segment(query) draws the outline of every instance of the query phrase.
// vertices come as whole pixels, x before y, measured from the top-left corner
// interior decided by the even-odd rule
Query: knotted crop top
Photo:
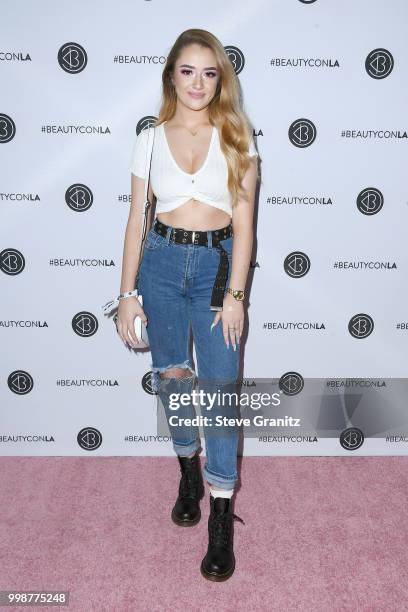
[[[228,176],[228,169],[226,160],[220,146],[219,136],[217,128],[213,126],[210,144],[206,159],[200,169],[194,174],[187,173],[180,168],[174,158],[169,147],[164,129],[164,122],[155,128],[154,143],[150,174],[150,182],[154,193],[157,199],[156,208],[156,213],[169,212],[180,206],[192,198],[225,211],[232,217],[231,196],[227,186]],[[136,138],[131,154],[130,169],[133,174],[141,178],[145,178],[148,129],[143,129]],[[257,155],[252,135],[249,147],[249,156]],[[153,137],[153,132],[151,129],[150,138],[150,147]]]

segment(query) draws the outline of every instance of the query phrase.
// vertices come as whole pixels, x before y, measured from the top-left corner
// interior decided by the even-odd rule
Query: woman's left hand
[[[229,348],[229,337],[231,340],[234,350],[236,350],[236,345],[239,341],[242,334],[244,322],[244,309],[243,302],[235,299],[231,294],[227,293],[224,298],[223,303],[223,310],[217,312],[212,324],[211,331],[221,318],[222,321],[223,333],[227,348]]]

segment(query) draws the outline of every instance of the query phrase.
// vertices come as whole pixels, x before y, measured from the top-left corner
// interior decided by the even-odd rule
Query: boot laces
[[[180,481],[180,490],[179,492],[182,497],[187,497],[192,495],[196,495],[197,489],[199,484],[199,480],[197,472],[197,468],[195,464],[191,462],[186,464]]]
[[[227,546],[229,539],[231,526],[234,519],[239,520],[242,524],[246,524],[245,523],[242,518],[234,513],[227,513],[221,514],[214,514],[210,523],[210,533],[211,543],[216,546]]]

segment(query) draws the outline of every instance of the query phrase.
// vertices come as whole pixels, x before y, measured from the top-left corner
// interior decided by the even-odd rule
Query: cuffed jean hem
[[[208,470],[206,466],[204,466],[203,471],[203,475],[205,479],[208,483],[223,489],[229,490],[233,489],[238,480],[238,477],[228,477],[216,475],[212,473]]]
[[[190,455],[197,450],[200,446],[200,442],[197,438],[195,441],[186,445],[177,444],[173,442],[173,447],[177,455],[182,456],[186,456]]]

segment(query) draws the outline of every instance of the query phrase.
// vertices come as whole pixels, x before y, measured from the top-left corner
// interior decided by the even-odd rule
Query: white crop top
[[[180,206],[192,198],[223,210],[232,216],[231,197],[227,187],[228,173],[227,163],[220,146],[219,136],[217,128],[213,126],[210,144],[207,156],[201,168],[194,174],[187,173],[178,166],[170,150],[164,130],[164,122],[155,128],[154,144],[150,174],[150,184],[157,199],[156,208],[156,213],[169,212]],[[131,156],[130,169],[133,174],[141,178],[145,178],[146,153],[148,130],[144,128],[135,139]],[[252,156],[257,154],[252,135],[248,152]],[[151,130],[150,137],[150,145],[154,136]]]

